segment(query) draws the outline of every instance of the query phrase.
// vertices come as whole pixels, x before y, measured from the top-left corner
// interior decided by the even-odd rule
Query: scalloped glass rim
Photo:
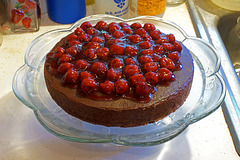
[[[225,96],[225,85],[221,76],[218,72],[220,65],[220,60],[214,48],[206,42],[198,38],[192,37],[188,37],[186,33],[179,27],[173,23],[157,17],[138,17],[126,20],[108,15],[96,15],[84,18],[77,22],[67,29],[56,30],[50,31],[36,38],[29,46],[25,55],[25,63],[15,74],[13,81],[13,91],[20,101],[34,111],[35,115],[39,121],[48,131],[61,138],[72,141],[79,142],[96,142],[101,143],[106,142],[110,142],[118,144],[136,146],[146,146],[159,144],[173,138],[182,132],[188,125],[201,119],[213,112],[220,106]],[[144,126],[124,128],[116,127],[107,127],[84,122],[67,114],[59,107],[54,102],[47,91],[43,75],[43,68],[46,54],[53,46],[57,42],[63,37],[70,33],[84,21],[89,21],[93,24],[101,20],[108,22],[117,21],[124,21],[129,23],[138,22],[142,23],[149,22],[155,24],[163,33],[173,33],[177,40],[181,41],[191,52],[193,56],[195,69],[193,86],[190,95],[184,104],[175,112],[155,123]]]

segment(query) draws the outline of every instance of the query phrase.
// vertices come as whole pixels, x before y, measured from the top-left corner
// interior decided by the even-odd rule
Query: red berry
[[[159,62],[162,57],[161,55],[154,53],[155,54],[151,55],[153,61],[155,62]]]
[[[102,59],[106,59],[108,57],[109,53],[109,49],[104,47],[105,48],[100,48],[96,50],[96,55],[97,53],[98,58]]]
[[[79,35],[77,39],[82,42],[88,42],[90,39],[90,35],[84,33],[84,34]]]
[[[115,59],[111,60],[109,64],[110,68],[122,68],[123,66],[123,61],[122,60],[118,58],[113,58]]]
[[[67,39],[68,42],[74,40],[76,40],[78,36],[74,34],[72,34],[68,36]]]
[[[84,53],[82,54],[84,58],[91,60],[94,60],[97,56],[97,54],[96,54],[94,49],[88,49],[82,52]]]
[[[126,65],[123,72],[126,76],[129,76],[139,73],[139,69],[137,65]]]
[[[57,47],[55,50],[55,53],[53,54],[53,58],[57,58],[58,59],[65,53],[65,49],[61,47]]]
[[[149,62],[153,62],[153,59],[148,55],[143,55],[139,57],[138,60],[139,63],[144,64]]]
[[[131,46],[127,46],[125,49],[125,55],[128,55],[133,56],[137,55],[138,51],[135,47]]]
[[[157,70],[159,67],[157,63],[155,62],[151,62],[144,64],[143,68],[145,72],[153,72],[157,71]]]
[[[123,55],[124,53],[124,46],[120,44],[112,44],[109,49],[111,54],[114,55]]]
[[[58,68],[58,72],[62,74],[65,74],[69,69],[73,68],[73,65],[70,63],[61,63],[59,67]]]
[[[172,71],[175,69],[175,65],[173,61],[169,58],[165,57],[161,58],[159,63],[160,63],[161,68],[166,68]]]
[[[73,69],[69,69],[65,74],[63,78],[63,81],[68,84],[76,84],[78,77],[78,72],[77,71]]]
[[[172,76],[172,75],[171,71],[166,68],[160,68],[158,71],[159,79],[162,81],[170,81]]]
[[[72,56],[76,56],[78,53],[78,48],[76,46],[72,46],[66,49],[66,53],[71,55]]]
[[[101,78],[105,77],[107,72],[107,68],[105,64],[101,62],[94,62],[91,67],[91,72],[95,74],[99,77]]]
[[[77,28],[74,32],[77,36],[82,35],[80,34],[85,34],[84,30],[81,28]]]
[[[161,32],[157,29],[154,30],[149,33],[152,38],[152,39],[156,40],[160,38]]]
[[[148,41],[144,41],[139,44],[140,48],[145,49],[149,49],[152,45],[152,43]]]
[[[154,25],[150,23],[145,23],[143,27],[146,31],[150,33],[152,31],[156,29],[155,25]]]
[[[182,50],[182,48],[181,43],[177,42],[175,42],[173,43],[174,47],[174,50],[179,52],[179,54]]]
[[[120,43],[124,42],[120,39],[110,39],[106,41],[106,46],[110,46],[116,43]]]
[[[154,72],[148,72],[145,74],[146,82],[152,85],[155,85],[159,83],[159,78],[158,73]]]
[[[89,28],[92,28],[92,26],[90,22],[86,21],[82,23],[80,27],[85,31]]]
[[[110,27],[113,26],[117,25],[121,26],[116,22],[111,22],[109,25]]]
[[[129,27],[129,25],[125,22],[119,22],[119,26],[124,27]]]
[[[101,31],[102,30],[107,30],[108,26],[108,24],[106,22],[102,21],[98,21],[96,25],[93,27]]]
[[[72,40],[68,42],[69,46],[73,46],[81,44],[82,43],[78,40]]]
[[[107,33],[103,33],[103,35],[106,42],[108,40],[113,37]]]
[[[65,49],[62,47],[57,47],[55,50],[56,53],[59,53],[64,54],[65,53]]]
[[[87,71],[82,71],[84,72],[80,72],[79,76],[81,81],[85,79],[86,78],[92,78],[93,80],[94,76],[92,74]]]
[[[100,44],[96,42],[90,42],[87,44],[87,48],[92,49],[96,49],[100,48]]]
[[[86,28],[86,33],[93,36],[94,35],[96,35],[99,31],[94,28],[88,28],[87,30]]]
[[[166,37],[167,37],[169,42],[172,43],[176,42],[175,41],[175,36],[172,34],[167,34]]]
[[[134,87],[139,83],[141,82],[145,82],[146,81],[145,77],[141,74],[136,74],[129,77],[129,79],[130,85]]]
[[[163,36],[160,36],[155,42],[157,44],[161,44],[170,42],[167,40],[169,39]]]
[[[90,41],[92,42],[96,42],[101,43],[104,41],[103,39],[97,36],[93,37],[92,37]]]
[[[68,54],[64,54],[59,58],[58,63],[59,64],[66,62],[68,62],[72,60],[72,57]]]
[[[164,53],[164,49],[162,45],[157,44],[157,45],[154,46],[153,51],[159,54],[163,54]]]
[[[127,81],[123,79],[120,79],[116,81],[115,84],[115,89],[117,94],[123,94],[128,93],[129,89],[129,85]]]
[[[114,83],[111,81],[108,80],[106,81],[102,83],[101,82],[99,86],[101,91],[102,92],[106,94],[112,94],[114,92],[115,88]]]
[[[174,48],[174,46],[170,43],[163,43],[162,45],[165,50],[169,52],[171,52]]]
[[[81,83],[81,91],[86,94],[88,94],[94,90],[97,86],[97,83],[94,79],[90,78],[85,78]]]
[[[129,27],[124,27],[121,29],[124,33],[128,34],[132,34],[133,32],[131,28]]]
[[[132,35],[127,38],[131,41],[129,42],[131,42],[135,44],[140,42],[142,39],[139,35],[135,34],[136,35]]]
[[[168,59],[169,58],[175,62],[177,62],[178,61],[180,57],[180,53],[178,51],[174,51],[167,54]]]
[[[140,28],[136,30],[135,33],[136,34],[140,35],[141,36],[147,34],[146,30],[144,28]]]
[[[136,30],[137,29],[142,27],[143,26],[139,23],[136,22],[130,25],[131,28]]]
[[[151,49],[143,49],[140,53],[140,54],[145,55],[150,55],[154,54],[154,51]]]
[[[150,91],[150,89],[147,83],[145,82],[141,82],[137,84],[135,88],[135,92],[137,95],[144,96],[149,95]]]
[[[131,65],[129,64],[135,65],[136,63],[136,61],[132,58],[128,58],[124,59],[125,66],[126,65]]]
[[[150,35],[146,34],[141,36],[143,41],[151,41],[152,39],[152,37]]]
[[[107,73],[107,78],[108,80],[115,81],[121,78],[122,75],[120,71],[116,69],[112,68],[108,70]]]
[[[116,31],[121,29],[121,27],[116,23],[112,23],[114,22],[110,23],[108,29],[109,29],[109,33],[111,33],[111,34]]]
[[[124,33],[122,31],[116,30],[118,31],[114,31],[112,35],[114,38],[120,38],[124,36]]]
[[[89,64],[88,62],[82,59],[78,60],[75,64],[75,68],[79,70],[86,70],[88,68]]]

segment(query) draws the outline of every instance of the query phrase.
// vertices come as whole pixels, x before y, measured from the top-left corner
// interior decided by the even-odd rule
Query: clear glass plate
[[[13,90],[15,94],[21,102],[33,110],[35,115],[39,121],[48,131],[57,136],[64,139],[77,142],[106,142],[125,145],[138,146],[142,146],[155,145],[166,141],[178,135],[189,125],[205,117],[217,109],[221,104],[225,96],[225,84],[219,72],[220,60],[214,48],[206,42],[198,38],[190,37],[179,27],[173,23],[157,17],[138,17],[126,20],[108,15],[95,15],[81,19],[68,29],[54,30],[46,33],[36,38],[29,46],[26,52],[25,59],[25,63],[15,74],[13,81]],[[63,37],[67,35],[77,28],[84,21],[89,21],[93,24],[101,20],[108,22],[106,23],[123,21],[130,24],[134,22],[144,23],[149,22],[153,24],[164,33],[173,33],[178,41],[180,41],[191,51],[194,61],[194,77],[192,87],[190,94],[185,102],[178,110],[161,120],[144,126],[124,128],[118,127],[106,127],[85,122],[71,116],[62,110],[51,98],[46,87],[43,73],[44,69],[45,56],[52,47]]]

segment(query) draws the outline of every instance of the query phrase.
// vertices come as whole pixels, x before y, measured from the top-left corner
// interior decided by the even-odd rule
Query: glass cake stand
[[[134,146],[144,146],[155,145],[169,140],[181,133],[189,125],[207,116],[217,109],[221,104],[225,96],[225,84],[219,72],[220,60],[216,50],[208,43],[198,38],[188,36],[180,27],[173,23],[163,19],[156,17],[143,16],[125,20],[123,19],[107,15],[94,15],[82,19],[71,26],[70,28],[50,31],[36,38],[29,46],[26,52],[25,59],[25,64],[17,70],[13,79],[13,90],[17,98],[28,107],[32,109],[36,117],[43,126],[51,133],[63,139],[77,142],[106,143],[111,143]],[[164,33],[173,33],[178,41],[182,42],[190,51],[193,57],[194,63],[194,77],[191,91],[186,101],[178,110],[161,120],[144,126],[124,128],[118,127],[107,127],[88,123],[69,115],[64,111],[53,101],[48,92],[45,84],[44,75],[44,68],[45,56],[58,41],[76,29],[84,21],[90,21],[93,25],[101,20],[108,22],[106,23],[123,21],[130,24],[134,22],[138,22],[143,24],[147,22],[152,23]]]

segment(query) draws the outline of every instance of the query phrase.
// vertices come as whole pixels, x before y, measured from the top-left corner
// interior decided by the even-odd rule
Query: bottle
[[[98,14],[107,14],[123,18],[128,18],[128,7],[129,1],[127,0],[95,0],[95,13]]]
[[[165,11],[166,7],[166,0],[131,0],[130,3],[130,11],[129,15],[130,17],[143,16],[157,16],[162,17]]]

